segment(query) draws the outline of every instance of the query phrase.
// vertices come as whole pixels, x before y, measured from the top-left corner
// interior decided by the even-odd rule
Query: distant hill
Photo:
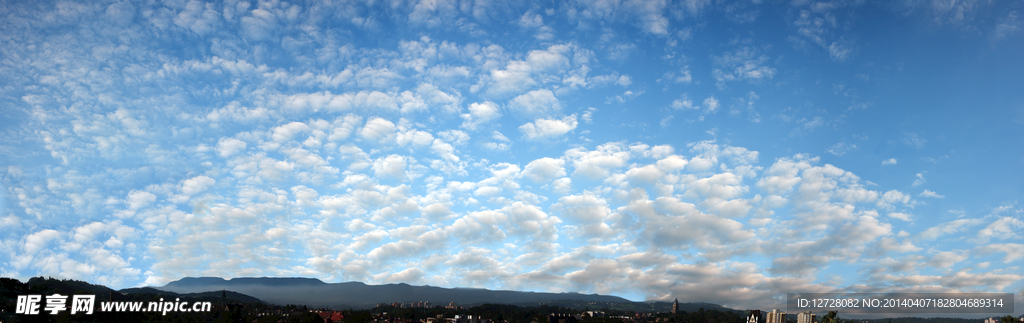
[[[466,305],[490,303],[499,304],[515,304],[565,300],[572,300],[613,303],[633,303],[622,297],[592,294],[568,293],[547,293],[493,290],[469,288],[445,288],[429,286],[414,286],[406,284],[369,285],[359,282],[325,283],[317,279],[305,278],[242,278],[226,279],[214,277],[188,277],[155,289],[180,293],[192,293],[224,290],[233,291],[252,296],[273,304],[302,304],[317,307],[342,308],[370,308],[379,303],[428,301],[436,305],[446,305],[450,302]]]
[[[92,284],[82,281],[36,277],[24,283],[16,279],[0,277],[0,322],[49,321],[63,321],[132,322],[162,321],[167,322],[216,320],[224,313],[159,313],[97,312],[93,316],[71,319],[69,313],[65,311],[56,316],[36,316],[29,319],[15,314],[17,297],[23,295],[50,295],[55,293],[63,295],[96,295],[96,302],[117,301],[142,302],[152,302],[164,299],[187,302],[210,302],[216,306],[261,306],[266,307],[266,303],[254,297],[230,291],[212,291],[201,293],[178,293],[150,288],[132,288],[115,291],[105,286]]]
[[[192,299],[195,301],[206,301],[217,302],[223,300],[233,303],[266,303],[259,299],[248,295],[230,291],[212,291],[197,293],[177,293],[169,291],[160,290],[150,287],[144,287],[142,288],[130,288],[120,290],[117,292],[128,297],[136,295],[158,295],[169,299],[178,297]]]

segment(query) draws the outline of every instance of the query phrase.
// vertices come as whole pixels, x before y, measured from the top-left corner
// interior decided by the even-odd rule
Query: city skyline
[[[855,1],[591,1],[502,3],[480,0],[376,1],[372,2],[192,1],[10,2],[1,7],[0,103],[0,277],[49,276],[84,280],[117,288],[163,285],[183,277],[309,277],[332,283],[347,281],[613,295],[636,301],[708,302],[735,308],[785,308],[785,292],[1000,292],[1017,294],[1015,316],[1024,313],[1024,210],[1019,199],[1024,193],[1024,41],[1024,5],[1018,1],[904,1],[884,4]]]

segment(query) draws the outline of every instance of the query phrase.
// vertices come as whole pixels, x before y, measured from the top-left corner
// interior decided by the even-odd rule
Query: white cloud
[[[211,186],[215,184],[216,180],[210,177],[204,175],[200,175],[195,177],[184,180],[181,184],[180,189],[181,193],[188,196],[192,196],[205,190]]]
[[[565,164],[564,160],[545,157],[532,161],[526,165],[523,171],[523,176],[539,183],[547,183],[552,181],[557,178],[565,176],[566,172],[563,166]]]
[[[912,186],[919,186],[925,183],[926,181],[922,173],[918,173],[915,175],[915,179],[913,183],[912,182]]]
[[[836,37],[832,35],[838,30],[842,30],[839,20],[842,16],[831,11],[847,6],[845,3],[837,3],[826,6],[811,6],[810,10],[801,10],[799,16],[793,24],[798,28],[797,32],[806,39],[823,48],[833,60],[842,61],[849,57],[854,50],[853,44],[842,37]],[[796,40],[797,44],[804,44],[804,39],[791,38],[791,41]]]
[[[699,109],[700,106],[694,106],[692,100],[686,99],[686,98],[685,94],[682,99],[678,99],[673,101],[671,105],[672,108],[677,110],[686,109]]]
[[[135,15],[136,7],[126,0],[122,2],[117,2],[110,5],[106,8],[105,13],[106,18],[111,21],[120,26],[125,26],[129,24],[133,21]]]
[[[348,139],[351,134],[358,128],[362,121],[361,117],[353,114],[349,114],[338,118],[332,123],[328,140],[333,141],[339,141]]]
[[[981,238],[992,239],[1017,239],[1022,235],[1018,233],[1024,228],[1024,221],[1013,217],[1001,217],[978,232],[977,236]]]
[[[548,117],[556,115],[561,111],[561,104],[551,91],[546,89],[541,89],[528,92],[518,96],[512,100],[511,109],[516,112],[528,117]]]
[[[410,146],[418,148],[427,146],[432,144],[434,137],[430,133],[423,131],[412,129],[402,131],[397,133],[396,142],[398,145],[405,146]],[[402,129],[405,127],[401,127],[398,129]]]
[[[274,128],[272,132],[271,139],[278,143],[283,143],[291,140],[295,138],[299,133],[305,132],[309,130],[309,126],[307,124],[299,122],[291,122],[291,123]]]
[[[855,144],[850,144],[845,142],[841,142],[835,144],[828,149],[827,152],[836,156],[841,156],[845,155],[848,151],[854,150],[858,148]]]
[[[396,155],[391,155],[377,159],[374,162],[372,168],[376,176],[382,178],[405,179],[406,177],[405,173],[407,166],[407,161],[404,156]]]
[[[636,0],[616,1],[602,1],[589,0],[577,2],[578,9],[574,9],[578,17],[601,24],[602,21],[622,21],[637,25],[645,32],[656,35],[666,35],[669,31],[669,21],[665,16],[668,3],[661,1],[640,1]]]
[[[890,217],[904,221],[912,221],[912,217],[908,214],[899,212],[891,212],[887,214]]]
[[[903,139],[903,143],[907,145],[915,148],[919,150],[923,148],[927,141],[919,136],[918,134],[914,133],[910,133],[905,135]]]
[[[507,151],[511,146],[511,140],[498,131],[496,130],[492,132],[491,139],[496,141],[484,143],[484,147],[496,151]]]
[[[217,146],[218,154],[222,157],[226,158],[236,154],[244,150],[248,146],[245,142],[237,139],[231,138],[223,138],[219,140]]]
[[[921,238],[928,240],[933,240],[943,235],[961,232],[970,227],[976,226],[982,223],[982,219],[959,219],[940,224],[936,226],[929,228],[917,235]]]
[[[940,195],[935,192],[926,189],[920,193],[919,196],[933,198],[942,198],[946,197],[944,195]]]
[[[133,210],[137,210],[150,204],[156,201],[156,197],[154,194],[144,191],[136,191],[132,190],[128,195],[127,200],[128,207]]]
[[[47,248],[52,241],[60,239],[61,235],[58,231],[50,229],[46,229],[25,236],[23,246],[24,254],[33,255],[46,248]]]
[[[482,103],[473,103],[468,107],[469,113],[460,115],[464,120],[461,127],[470,130],[477,130],[477,128],[490,122],[498,119],[501,115],[498,106],[492,102],[486,101]]]
[[[527,28],[535,28],[543,26],[543,19],[541,15],[530,12],[525,12],[520,18],[517,23],[522,27]]]
[[[219,27],[220,23],[220,15],[214,3],[205,3],[193,0],[189,2],[186,6],[174,19],[174,23],[180,27],[188,29],[198,34],[203,35],[210,33]]]
[[[897,164],[897,159],[895,158],[892,158],[882,161],[882,165],[893,165]]]
[[[560,120],[556,119],[547,119],[541,118],[529,123],[523,125],[518,128],[522,132],[525,138],[529,140],[539,140],[560,137],[573,130],[577,127],[576,115],[574,114]]]
[[[251,16],[246,16],[241,18],[241,23],[243,35],[254,40],[269,40],[272,36],[273,32],[278,28],[278,24],[277,19],[272,12],[262,9],[256,9],[250,12]]]
[[[385,119],[377,117],[375,117],[368,120],[365,126],[359,130],[359,133],[362,138],[366,140],[384,145],[395,140],[396,132],[397,128],[394,123]]]
[[[706,98],[703,102],[703,104],[705,108],[705,113],[714,113],[718,110],[719,106],[719,101],[715,98],[713,96]]]
[[[1012,243],[1005,243],[1003,244],[992,244],[980,247],[978,248],[983,252],[998,252],[1005,253],[1003,260],[1004,263],[1009,263],[1014,261],[1018,259],[1024,258],[1024,244]]]
[[[993,43],[1001,40],[1020,31],[1023,24],[1016,11],[1009,12],[1005,18],[999,20],[999,21],[994,28],[991,38]]]
[[[456,1],[444,0],[438,1],[424,0],[416,1],[412,11],[409,15],[409,21],[415,24],[425,25],[428,27],[435,27],[439,26],[445,22],[449,21],[459,12]]]
[[[674,116],[670,115],[661,120],[659,123],[663,128],[669,126],[674,118]]]
[[[465,145],[469,140],[470,138],[468,134],[462,131],[456,130],[446,130],[439,133],[438,134],[441,138],[450,143],[457,146]]]
[[[423,277],[425,273],[424,271],[416,267],[412,267],[398,272],[393,273],[387,276],[384,281],[388,283],[399,283],[418,284]]]
[[[590,107],[582,114],[581,118],[584,122],[588,124],[592,124],[593,122],[593,112],[597,111],[597,109],[592,107]]]
[[[881,195],[881,199],[878,199],[877,205],[884,208],[889,209],[893,209],[896,203],[900,203],[904,205],[912,205],[911,196],[896,190],[890,190]]]
[[[607,178],[610,174],[609,169],[623,167],[630,158],[630,154],[621,143],[609,143],[598,146],[595,151],[588,151],[582,148],[577,148],[571,149],[564,154],[572,161],[574,170],[572,174],[584,176],[593,179],[600,179]]]
[[[756,83],[771,79],[775,74],[777,69],[764,65],[769,59],[769,57],[760,53],[757,49],[750,47],[744,47],[732,52],[727,52],[720,56],[712,56],[712,60],[719,68],[713,69],[712,75],[716,80],[716,84],[719,88],[723,88],[728,82],[745,80]]]

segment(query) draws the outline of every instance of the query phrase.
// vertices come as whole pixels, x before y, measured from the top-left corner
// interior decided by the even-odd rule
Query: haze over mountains
[[[181,293],[193,293],[222,290],[233,291],[255,297],[267,302],[277,304],[302,304],[319,307],[348,308],[369,308],[381,303],[427,301],[435,305],[446,305],[450,302],[461,304],[477,304],[482,303],[513,304],[565,300],[575,300],[591,302],[632,303],[631,301],[620,297],[594,294],[522,292],[518,291],[500,291],[470,288],[445,288],[429,286],[414,286],[406,284],[369,285],[359,282],[328,283],[312,278],[243,278],[225,279],[217,277],[186,277],[155,289]]]

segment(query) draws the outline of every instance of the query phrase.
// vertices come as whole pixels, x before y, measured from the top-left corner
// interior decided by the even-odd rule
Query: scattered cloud
[[[923,197],[934,198],[945,198],[945,196],[944,195],[940,195],[935,192],[926,189],[920,193],[919,196]]]
[[[926,181],[922,173],[917,173],[915,176],[915,178],[912,184],[912,186],[919,186],[925,183]]]
[[[716,85],[721,89],[729,82],[746,80],[753,83],[760,83],[770,79],[776,74],[777,70],[764,64],[770,59],[767,55],[761,54],[759,50],[753,47],[744,47],[731,52],[727,52],[719,56],[711,56],[712,60],[717,67],[713,69],[712,76],[716,81]]]
[[[703,101],[703,105],[705,109],[705,113],[716,113],[719,107],[719,101],[713,96],[707,98]]]
[[[543,118],[537,119],[533,122],[527,123],[519,127],[520,131],[527,140],[532,140],[551,139],[562,136],[576,128],[578,124],[575,114],[559,119],[545,119]]]
[[[914,148],[919,150],[923,148],[927,141],[915,133],[910,133],[905,135],[903,139],[903,143]]]
[[[557,115],[561,110],[561,104],[552,91],[545,89],[541,89],[525,93],[513,99],[511,105],[511,109],[516,112],[528,117],[547,117]]]
[[[464,120],[462,127],[469,130],[476,130],[481,126],[498,119],[501,115],[497,104],[490,102],[485,102],[481,103],[473,103],[468,107],[469,113],[460,115]]]
[[[848,152],[857,149],[857,145],[844,142],[840,142],[835,144],[828,149],[827,152],[833,155],[838,156],[843,156]],[[882,163],[885,164],[885,162]]]
[[[1010,11],[1005,17],[999,20],[994,29],[991,37],[993,43],[997,42],[1019,32],[1024,24],[1021,20],[1016,11]]]
[[[441,1],[300,3],[119,2],[102,4],[10,5],[0,31],[5,36],[0,150],[0,274],[18,278],[40,275],[88,280],[117,288],[163,284],[185,276],[304,276],[326,280],[615,294],[638,300],[708,301],[736,308],[771,308],[772,296],[789,291],[874,290],[1007,291],[1024,279],[1016,270],[1024,256],[1019,207],[968,191],[907,193],[859,177],[915,177],[912,187],[923,190],[926,174],[949,180],[943,168],[911,171],[853,164],[824,164],[806,151],[843,156],[866,149],[870,138],[891,138],[874,151],[885,166],[925,149],[962,152],[960,134],[931,131],[901,109],[889,111],[911,131],[866,125],[860,115],[893,103],[866,88],[871,82],[921,76],[910,62],[934,60],[884,50],[877,62],[850,69],[822,67],[856,63],[859,52],[878,43],[862,31],[876,27],[859,3],[806,2],[729,4],[706,1],[574,1],[563,5]],[[983,70],[1005,63],[1005,42],[1020,34],[1019,10],[998,10],[1006,5],[962,2],[918,6],[935,12],[927,18],[990,42],[988,62],[957,61]],[[775,20],[768,5],[786,7],[794,47],[744,38]],[[963,198],[1001,206],[988,214],[937,211],[938,202],[957,211]],[[948,108],[942,93],[905,91],[900,97]],[[969,48],[964,37],[940,28],[934,34],[946,46]],[[1016,160],[994,150],[965,160]],[[994,77],[978,79],[980,89],[999,88]],[[897,29],[889,35],[902,44],[911,35]],[[1011,179],[1017,169],[994,164]],[[828,78],[850,83],[839,92]],[[759,123],[763,112],[782,123]],[[862,277],[878,284],[856,285]],[[898,19],[917,19],[900,11]]]

